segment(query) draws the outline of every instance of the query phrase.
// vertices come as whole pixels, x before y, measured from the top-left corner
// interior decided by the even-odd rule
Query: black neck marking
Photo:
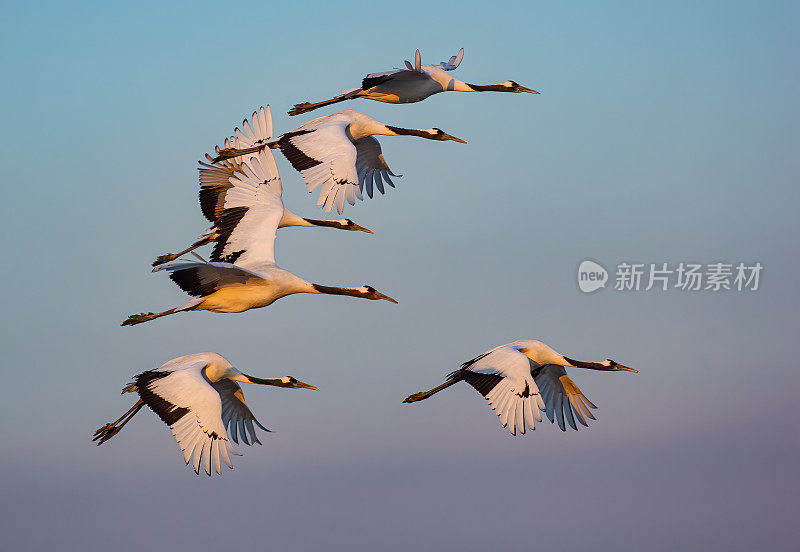
[[[247,376],[250,383],[255,384],[268,385],[282,387],[290,387],[292,383],[282,381],[282,379],[276,378],[260,378],[251,376]]]
[[[315,226],[327,227],[336,228],[342,228],[345,226],[341,222],[337,221],[323,220],[310,219],[304,218],[305,221]]]
[[[465,83],[474,90],[479,92],[486,91],[506,91],[510,89],[501,84],[485,85],[478,85],[469,83]]]
[[[388,129],[395,133],[395,134],[402,135],[419,136],[417,137],[431,138],[431,134],[427,132],[421,130],[415,129],[408,129],[400,127],[397,127],[386,125]]]
[[[344,295],[356,297],[364,297],[363,292],[359,290],[350,288],[335,287],[316,284],[312,284],[313,288],[319,292],[325,294]]]
[[[572,359],[565,356],[564,355],[564,359],[571,364],[577,367],[605,371],[613,371],[613,366],[607,366],[603,364],[594,362],[586,362]]]

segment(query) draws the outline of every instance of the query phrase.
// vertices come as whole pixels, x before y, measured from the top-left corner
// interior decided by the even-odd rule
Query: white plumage
[[[416,50],[414,64],[405,60],[406,69],[398,69],[368,74],[363,80],[360,88],[347,89],[331,99],[315,103],[305,102],[297,104],[288,111],[289,115],[298,115],[325,106],[352,99],[361,98],[388,103],[412,103],[421,101],[434,94],[447,91],[474,92],[490,91],[540,94],[511,80],[498,84],[482,85],[468,84],[453,77],[447,73],[456,69],[464,57],[464,48],[447,61],[432,65],[422,65],[420,51]]]
[[[527,427],[534,430],[536,421],[541,422],[540,408],[544,406],[531,373],[528,357],[513,346],[502,346],[494,349],[488,354],[462,365],[466,381],[481,388],[494,384],[492,388],[484,395],[489,405],[498,416],[502,425],[515,435],[517,430],[524,434]]]
[[[236,381],[290,388],[318,389],[289,376],[278,379],[255,378],[242,373],[236,369],[222,356],[210,351],[183,356],[169,361],[158,368],[141,373],[123,389],[123,393],[136,391],[141,399],[117,421],[106,424],[95,432],[93,440],[102,444],[118,433],[145,404],[170,427],[183,453],[186,465],[193,460],[193,468],[198,474],[201,467],[209,475],[214,471],[220,475],[222,462],[232,469],[231,454],[239,455],[230,442],[239,443],[239,436],[245,444],[260,443],[253,424],[265,431],[269,431],[256,420],[244,401],[244,394]]]
[[[184,254],[204,245],[215,242],[223,236],[222,229],[226,222],[224,218],[226,212],[236,207],[247,207],[253,202],[260,202],[254,197],[241,197],[237,204],[236,200],[228,201],[227,193],[241,194],[247,185],[242,184],[236,188],[231,182],[233,178],[241,183],[243,174],[248,171],[244,179],[253,179],[255,170],[263,170],[279,194],[282,190],[279,172],[271,151],[265,149],[258,153],[259,160],[249,164],[244,163],[256,154],[250,154],[223,160],[218,166],[200,162],[199,175],[201,187],[199,197],[202,213],[213,225],[199,236],[193,244],[179,253],[161,255],[153,263],[153,267],[172,261]],[[272,138],[272,119],[270,107],[262,108],[252,114],[252,123],[246,119],[242,122],[242,128],[235,128],[235,135],[224,140],[224,148],[249,148],[256,144],[261,144]],[[332,220],[318,220],[301,217],[291,212],[281,203],[282,213],[277,227],[327,227],[353,231],[373,232],[348,219]]]
[[[349,295],[369,299],[382,299],[396,303],[394,299],[378,292],[370,286],[352,287],[336,287],[313,284],[276,265],[274,243],[279,223],[284,214],[281,183],[270,151],[262,150],[247,159],[229,180],[230,188],[226,192],[223,208],[216,225],[219,234],[209,262],[175,262],[156,266],[153,271],[166,270],[177,285],[194,298],[177,307],[156,313],[142,313],[129,316],[121,325],[133,325],[178,312],[204,310],[216,312],[240,312],[269,305],[279,298],[298,293]]]
[[[373,183],[380,193],[384,192],[383,181],[394,187],[390,176],[395,176],[382,156],[380,144],[373,136],[378,135],[396,136],[409,135],[440,141],[450,140],[465,143],[465,141],[450,135],[438,128],[422,129],[410,129],[385,125],[358,111],[346,110],[315,119],[274,139],[255,141],[252,146],[217,148],[217,157],[211,161],[218,162],[239,157],[267,148],[280,149],[292,166],[302,174],[309,192],[319,189],[318,204],[328,212],[336,208],[339,213],[343,212],[345,203],[355,204],[355,199],[363,200],[363,191],[365,187],[368,196],[373,198]]]
[[[608,359],[600,363],[577,361],[563,356],[541,341],[526,339],[499,346],[463,364],[460,369],[450,374],[444,383],[430,390],[412,394],[402,402],[409,403],[423,400],[463,379],[484,396],[499,418],[501,423],[513,435],[535,429],[535,422],[542,421],[541,412],[545,412],[550,421],[558,424],[562,431],[566,431],[566,424],[577,430],[576,420],[588,428],[587,419],[595,419],[589,409],[596,408],[566,374],[565,367],[578,367],[607,371],[638,371]]]

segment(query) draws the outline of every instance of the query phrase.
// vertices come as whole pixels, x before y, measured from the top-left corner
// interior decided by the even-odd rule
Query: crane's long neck
[[[250,376],[245,375],[248,383],[264,385],[268,385],[280,387],[293,387],[292,383],[286,378],[261,378]]]
[[[414,136],[421,137],[431,139],[432,137],[430,130],[414,129],[409,129],[405,128],[386,125],[387,132],[381,134],[395,136],[399,135]]]
[[[337,295],[344,295],[356,297],[365,297],[365,292],[364,288],[344,287],[327,286],[316,284],[311,284],[314,291],[310,291],[310,293],[330,294]]]
[[[615,371],[614,366],[609,365],[601,363],[593,362],[589,362],[581,361],[569,358],[564,356],[563,358],[573,366],[578,367],[589,369],[604,371]]]
[[[336,220],[329,221],[325,220],[308,219],[295,214],[285,208],[283,215],[279,224],[279,227],[299,226],[306,227],[323,227],[342,228],[346,221]]]
[[[463,83],[464,87],[462,90],[456,89],[454,90],[463,91],[475,92],[492,91],[507,91],[509,87],[507,87],[502,84],[498,84],[480,85],[467,83]]]
[[[459,80],[459,79],[452,78],[447,84],[445,88],[446,91],[474,92],[479,91],[474,88],[474,85],[471,85]]]
[[[347,220],[327,220],[307,219],[303,220],[307,223],[302,226],[324,227],[340,229],[347,229]]]

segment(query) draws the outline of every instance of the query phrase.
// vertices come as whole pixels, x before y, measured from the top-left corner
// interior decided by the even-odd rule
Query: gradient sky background
[[[5,4],[0,36],[4,246],[3,387],[0,397],[3,466],[0,482],[0,532],[8,549],[217,549],[230,545],[277,550],[496,550],[526,548],[569,550],[794,550],[800,538],[798,455],[798,230],[800,11],[794,2],[754,3],[490,3],[465,1],[448,3],[238,3],[234,10],[219,3]],[[401,304],[297,295],[244,314],[185,313],[132,328],[118,327],[127,314],[179,305],[186,297],[162,274],[149,273],[155,255],[177,249],[207,227],[197,205],[196,161],[257,107],[271,103],[278,133],[310,120],[284,114],[296,101],[321,100],[359,83],[365,73],[397,67],[419,47],[425,63],[442,61],[464,46],[467,53],[455,76],[474,83],[497,83],[511,78],[543,94],[444,94],[404,107],[357,100],[345,105],[401,127],[440,127],[470,143],[383,138],[384,155],[399,178],[397,190],[344,212],[376,235],[300,229],[281,230],[277,253],[281,266],[320,284],[373,285]],[[290,374],[321,387],[321,392],[246,387],[247,403],[272,433],[220,477],[200,477],[184,466],[170,430],[146,410],[109,444],[98,449],[89,441],[93,430],[127,410],[133,399],[117,395],[131,376],[182,354],[216,350],[246,372],[271,378]],[[547,422],[524,437],[510,437],[474,390],[461,384],[422,404],[401,405],[407,394],[435,385],[462,362],[502,342],[537,337],[569,356],[587,360],[611,358],[640,369],[639,375],[573,370],[572,378],[601,409],[590,429],[564,434]],[[618,262],[761,262],[764,267],[758,292],[579,292],[576,265],[587,256],[613,268]],[[279,154],[287,207],[308,217],[321,215],[298,175]]]

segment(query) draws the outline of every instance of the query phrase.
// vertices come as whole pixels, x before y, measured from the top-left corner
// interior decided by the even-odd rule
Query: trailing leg
[[[95,432],[92,441],[98,441],[98,446],[109,440],[121,430],[124,426],[145,404],[143,400],[139,399],[136,404],[117,420],[106,424],[97,430]]]
[[[349,99],[353,99],[350,97],[341,96],[315,103],[305,102],[294,105],[288,112],[289,116],[293,116],[305,113],[321,107],[337,103]]]
[[[212,242],[214,240],[210,238],[205,238],[196,242],[191,246],[180,252],[175,254],[166,254],[158,256],[156,260],[152,264],[154,267],[174,260],[181,256],[194,250],[195,249]]]
[[[404,399],[402,403],[410,403],[420,401],[426,399],[442,390],[443,390],[453,385],[462,379],[461,377],[453,377],[455,378],[449,379],[440,385],[427,391],[422,391],[411,395]]]
[[[130,315],[126,320],[122,322],[122,326],[134,325],[149,321],[160,317],[169,315],[179,311],[179,309],[170,309],[165,311],[156,313],[150,312],[146,313],[134,314]]]

